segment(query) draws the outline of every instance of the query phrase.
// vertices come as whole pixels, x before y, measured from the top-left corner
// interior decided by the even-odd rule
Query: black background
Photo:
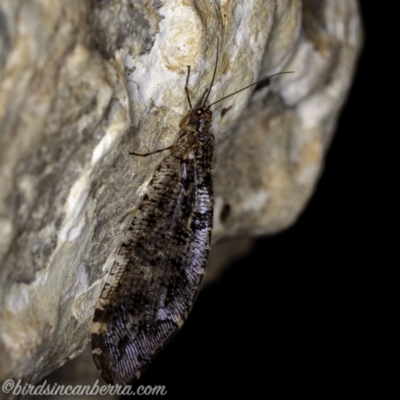
[[[188,320],[181,331],[161,353],[136,385],[165,385],[170,398],[187,398],[217,395],[246,397],[276,395],[339,393],[353,394],[358,393],[359,372],[370,353],[363,329],[365,314],[370,306],[364,295],[370,290],[364,286],[370,249],[370,238],[374,221],[374,206],[371,196],[379,178],[372,167],[371,156],[377,126],[375,120],[380,113],[372,92],[377,84],[373,79],[377,59],[373,49],[374,38],[369,37],[370,19],[377,18],[373,2],[362,2],[365,43],[348,101],[342,112],[335,137],[326,159],[326,166],[315,193],[306,210],[292,228],[277,236],[258,239],[255,251],[246,259],[233,265],[218,282],[202,291]]]

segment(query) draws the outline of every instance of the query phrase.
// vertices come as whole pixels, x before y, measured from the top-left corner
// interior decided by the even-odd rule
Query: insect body
[[[213,201],[211,169],[214,145],[214,136],[211,132],[212,114],[210,107],[223,99],[206,106],[217,68],[216,62],[210,90],[206,90],[193,109],[188,91],[189,67],[185,88],[191,111],[181,120],[179,138],[172,146],[146,154],[130,153],[145,156],[166,150],[170,151],[157,168],[140,205],[129,227],[97,304],[91,328],[92,350],[94,361],[106,383],[125,385],[137,380],[155,357],[181,327],[189,314],[198,293],[209,251],[213,216]]]
[[[209,252],[213,214],[213,202],[211,168],[215,136],[210,131],[213,113],[204,104],[202,98],[181,122],[180,138],[170,149],[170,153],[158,166],[125,237],[97,304],[91,329],[93,356],[96,365],[106,383],[126,385],[135,381],[163,347],[181,327],[188,316],[198,292]]]

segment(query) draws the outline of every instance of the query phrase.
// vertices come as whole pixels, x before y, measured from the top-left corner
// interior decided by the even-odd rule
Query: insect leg
[[[143,157],[147,157],[147,156],[151,155],[164,151],[171,149],[173,146],[172,144],[171,146],[161,149],[153,151],[154,152],[144,153],[144,154],[133,152],[129,152],[129,154]]]

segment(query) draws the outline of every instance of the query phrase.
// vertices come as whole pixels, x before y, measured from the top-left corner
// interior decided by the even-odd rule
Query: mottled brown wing
[[[94,361],[106,383],[126,385],[134,382],[148,366],[162,348],[182,326],[190,311],[199,289],[207,259],[211,235],[213,206],[211,168],[213,148],[212,139],[203,145],[190,139],[186,144],[172,150],[170,155],[163,160],[157,169],[120,249],[96,307],[91,329],[92,344]]]

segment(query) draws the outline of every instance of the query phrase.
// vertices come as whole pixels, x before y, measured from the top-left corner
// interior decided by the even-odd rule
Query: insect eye
[[[196,112],[196,113],[198,116],[202,115],[203,111],[200,109],[199,108]]]

